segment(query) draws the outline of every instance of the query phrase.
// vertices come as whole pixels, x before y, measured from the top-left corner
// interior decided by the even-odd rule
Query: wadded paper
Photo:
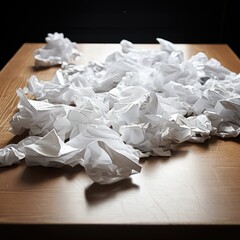
[[[138,159],[149,156],[170,156],[172,147],[183,142],[190,142],[201,143],[212,136],[225,137],[235,137],[239,135],[240,129],[240,75],[231,71],[223,66],[217,59],[209,59],[202,51],[194,55],[189,59],[184,60],[183,52],[178,49],[174,44],[158,37],[159,49],[143,49],[135,48],[134,44],[126,40],[121,40],[122,51],[113,53],[106,57],[105,61],[100,63],[90,62],[85,65],[70,63],[76,56],[80,56],[75,44],[61,34],[48,34],[46,46],[35,52],[35,66],[49,66],[61,63],[53,78],[48,81],[43,81],[35,76],[29,78],[27,86],[23,89],[17,89],[17,94],[19,98],[18,111],[12,118],[10,122],[12,132],[17,135],[29,130],[29,137],[18,144],[11,144],[0,150],[0,166],[10,166],[18,163],[24,158],[28,166],[60,167],[66,165],[72,166],[81,165],[93,181],[102,184],[109,184],[130,176],[142,170]],[[27,99],[26,94],[31,95],[34,99]]]

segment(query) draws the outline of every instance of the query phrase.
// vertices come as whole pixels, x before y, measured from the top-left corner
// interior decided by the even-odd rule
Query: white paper
[[[34,143],[26,146],[24,150],[25,150],[25,161],[28,166],[37,166],[39,165],[47,167],[61,167],[65,165],[69,165],[73,167],[77,165],[77,164],[81,164],[82,160],[81,158],[75,157],[78,153],[78,149],[65,144],[63,140],[59,137],[54,129]]]
[[[39,139],[39,137],[35,136],[29,136],[19,142],[18,144],[9,144],[0,150],[0,167],[10,166],[14,164],[19,164],[21,160],[23,160],[25,157],[25,149],[24,151],[25,146],[29,145],[33,143]]]
[[[38,67],[47,67],[51,66],[64,64],[69,63],[71,63],[75,61],[77,57],[81,56],[81,53],[78,51],[76,43],[70,41],[70,39],[64,37],[63,33],[60,33],[57,32],[53,33],[49,33],[45,39],[47,44],[43,47],[38,49],[33,53],[35,61],[35,66]]]
[[[237,137],[240,132],[240,75],[224,67],[216,58],[209,59],[202,51],[185,60],[183,53],[173,43],[158,37],[159,49],[145,49],[135,48],[134,44],[124,39],[120,43],[122,50],[108,55],[103,63],[91,62],[85,65],[70,63],[75,55],[79,55],[75,51],[75,45],[61,35],[55,34],[48,34],[46,48],[39,51],[37,63],[47,65],[64,63],[56,72],[53,78],[48,81],[43,81],[35,76],[30,76],[26,88],[16,90],[19,97],[18,111],[10,121],[11,131],[17,135],[28,129],[30,135],[38,137],[36,141],[23,147],[16,145],[9,145],[1,150],[1,165],[9,166],[25,158],[26,163],[30,166],[37,165],[48,167],[60,167],[66,165],[75,166],[80,164],[92,180],[101,184],[109,184],[130,176],[141,171],[139,158],[150,156],[170,156],[173,146],[183,142],[203,143],[212,136],[216,136],[224,138]],[[68,44],[67,50],[59,49],[58,44]],[[34,100],[27,99],[25,93],[32,96]]]
[[[68,145],[79,149],[84,152],[84,160],[83,165],[87,173],[93,181],[97,182],[101,184],[106,184],[115,182],[130,176],[130,175],[141,172],[141,167],[138,162],[141,153],[137,150],[128,145],[123,142],[119,134],[112,130],[108,127],[104,125],[87,125],[86,130],[82,132],[67,143]]]
[[[32,144],[28,145],[24,148],[25,154],[25,159],[28,166],[35,166],[39,165],[47,167],[61,167],[64,165],[69,165],[73,167],[79,164],[85,168],[86,172],[93,181],[102,184],[112,183],[128,177],[133,174],[141,171],[141,167],[138,163],[140,153],[124,143],[123,142],[118,134],[106,126],[104,125],[88,125],[86,129],[66,143],[60,138],[54,129],[37,141]]]

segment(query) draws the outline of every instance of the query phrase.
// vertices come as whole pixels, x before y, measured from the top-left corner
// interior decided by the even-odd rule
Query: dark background
[[[239,10],[237,1],[216,0],[190,1],[172,1],[168,0],[164,1],[157,0],[121,1],[91,1],[82,0],[74,1],[70,0],[48,1],[17,1],[7,0],[1,8],[0,20],[1,24],[0,66],[0,70],[14,54],[24,42],[45,42],[45,38],[48,33],[61,32],[72,41],[80,43],[119,43],[122,39],[126,39],[134,43],[157,43],[156,38],[163,38],[174,43],[227,43],[238,56],[240,56],[240,25]]]

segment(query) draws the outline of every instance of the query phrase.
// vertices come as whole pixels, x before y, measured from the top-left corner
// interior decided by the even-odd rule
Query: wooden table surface
[[[99,239],[104,236],[106,240],[117,236],[127,238],[141,238],[146,232],[151,238],[163,236],[167,239],[178,237],[200,237],[212,235],[229,236],[234,233],[239,235],[240,217],[240,151],[239,138],[233,139],[223,139],[213,138],[203,144],[196,144],[186,143],[179,145],[170,157],[158,157],[141,160],[142,172],[118,183],[102,186],[92,182],[82,167],[65,167],[61,168],[27,167],[23,160],[20,165],[0,168],[0,236],[20,236],[31,235],[40,236],[43,231],[48,231],[48,236],[81,236],[85,239]],[[4,147],[9,143],[18,142],[19,138],[8,132],[9,121],[16,110],[18,99],[16,92],[17,88],[26,86],[26,82],[30,76],[34,74],[40,79],[51,79],[57,69],[56,67],[35,71],[34,66],[33,51],[41,47],[44,43],[25,43],[2,70],[0,76],[0,147]],[[213,57],[220,61],[222,65],[235,72],[240,73],[240,61],[227,44],[175,44],[183,51],[186,58],[202,50],[209,58]],[[120,48],[120,44],[78,44],[79,50],[84,54],[80,61],[85,64],[90,60],[103,61],[107,55]],[[152,48],[160,47],[158,44],[136,44],[137,47]]]

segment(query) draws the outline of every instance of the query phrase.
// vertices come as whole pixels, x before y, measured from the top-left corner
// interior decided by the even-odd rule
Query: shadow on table
[[[132,183],[132,179],[131,178],[127,178],[115,183],[103,185],[96,183],[91,184],[90,186],[85,189],[85,194],[86,200],[89,205],[95,205],[96,203],[100,203],[106,200],[116,196],[118,193],[132,189],[139,189],[139,186],[136,184]]]
[[[79,165],[79,166],[72,167],[68,166],[64,166],[60,168],[48,167],[38,166],[34,166],[26,167],[23,172],[21,176],[21,181],[32,185],[45,181],[49,181],[49,180],[63,176],[70,180],[80,174],[78,173],[84,173],[85,175],[85,171],[83,167]]]

